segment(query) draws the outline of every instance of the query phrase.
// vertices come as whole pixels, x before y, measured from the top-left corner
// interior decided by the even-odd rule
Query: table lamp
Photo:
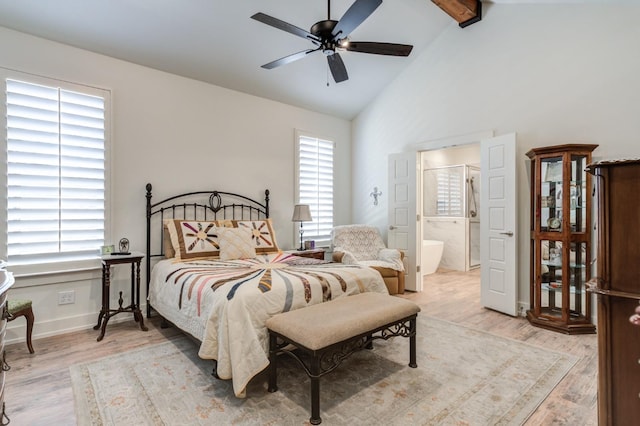
[[[303,204],[297,204],[294,208],[292,219],[293,222],[300,222],[300,226],[299,230],[300,236],[300,246],[298,250],[300,251],[304,250],[303,245],[303,222],[312,221],[309,205]]]

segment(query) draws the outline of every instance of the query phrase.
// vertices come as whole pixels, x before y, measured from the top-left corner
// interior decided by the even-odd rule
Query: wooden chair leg
[[[26,313],[25,312],[25,316],[27,323],[27,345],[30,353],[32,354],[35,352],[32,345],[32,333],[34,322],[34,316],[33,312],[31,308],[30,307]]]
[[[8,318],[8,321],[12,321],[20,317],[24,316],[26,320],[26,341],[28,349],[31,354],[35,353],[32,343],[32,334],[34,322],[34,316],[33,311],[31,305],[16,312],[11,312]]]

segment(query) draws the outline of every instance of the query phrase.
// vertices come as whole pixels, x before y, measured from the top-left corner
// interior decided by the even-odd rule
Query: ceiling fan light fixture
[[[251,18],[278,29],[311,41],[317,48],[304,50],[265,64],[261,68],[272,69],[299,60],[314,52],[321,51],[326,56],[328,65],[335,82],[339,83],[348,80],[348,74],[339,52],[343,50],[371,54],[397,56],[408,56],[414,46],[394,43],[378,42],[350,42],[349,34],[363,22],[382,4],[383,0],[355,0],[339,21],[330,19],[330,0],[328,0],[328,19],[317,22],[307,31],[274,17],[261,13],[253,14]]]
[[[332,32],[338,22],[334,20],[323,20],[315,23],[310,29],[310,33],[314,35],[323,40],[332,39]]]

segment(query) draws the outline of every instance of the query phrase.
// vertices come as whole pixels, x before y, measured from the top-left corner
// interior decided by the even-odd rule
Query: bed
[[[388,291],[379,273],[367,267],[329,262],[297,256],[293,253],[280,250],[269,214],[269,190],[265,191],[264,203],[239,194],[217,191],[190,192],[169,197],[158,202],[152,202],[152,184],[146,184],[147,237],[146,241],[147,317],[155,312],[201,343],[198,354],[201,358],[214,360],[215,375],[222,379],[232,379],[235,396],[246,397],[245,387],[253,377],[268,366],[268,333],[264,321],[276,314],[368,291],[384,293]]]

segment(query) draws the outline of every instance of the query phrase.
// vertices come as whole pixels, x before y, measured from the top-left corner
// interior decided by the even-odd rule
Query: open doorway
[[[494,136],[492,131],[439,140],[416,145],[414,150],[389,155],[388,170],[389,181],[388,212],[388,247],[401,249],[405,252],[406,290],[421,292],[423,280],[421,272],[422,252],[424,234],[422,214],[422,180],[420,174],[423,168],[421,158],[424,153],[446,148],[450,149],[474,144],[480,147],[480,200],[476,200],[480,231],[480,262],[481,282],[481,302],[483,306],[515,316],[517,311],[517,247],[516,146],[516,133]]]
[[[482,219],[480,212],[480,176],[481,172],[480,143],[473,143],[465,145],[422,151],[420,160],[421,168],[421,233],[422,241],[420,267],[422,277],[435,273],[439,269],[466,272],[480,267],[480,223]]]

